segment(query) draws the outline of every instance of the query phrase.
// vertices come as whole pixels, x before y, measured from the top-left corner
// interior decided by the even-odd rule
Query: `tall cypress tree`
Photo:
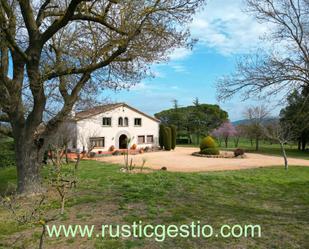
[[[171,135],[172,131],[171,133],[171,128],[169,127],[165,127],[164,132],[164,146],[165,150],[170,151],[172,148],[172,142]]]
[[[172,125],[170,126],[171,130],[171,149],[173,149],[173,151],[176,147],[176,141],[177,133],[177,129],[175,125]]]
[[[161,124],[160,123],[159,130],[159,145],[162,150],[164,147],[164,133],[165,125]]]

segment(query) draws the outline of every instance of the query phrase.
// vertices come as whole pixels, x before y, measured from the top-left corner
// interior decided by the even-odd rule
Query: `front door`
[[[128,143],[127,138],[127,136],[123,134],[123,136],[122,134],[119,138],[119,149],[127,149],[127,141]]]

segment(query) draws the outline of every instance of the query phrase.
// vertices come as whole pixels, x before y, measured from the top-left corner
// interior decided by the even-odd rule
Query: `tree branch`
[[[0,30],[2,30],[5,36],[5,41],[6,39],[9,48],[11,49],[12,53],[16,52],[20,54],[24,60],[28,60],[28,58],[25,52],[20,48],[16,42],[13,34],[11,33],[15,33],[16,27],[16,18],[13,11],[5,0],[1,0],[0,3],[0,7],[4,7],[0,9],[0,24],[1,22]],[[7,20],[3,11],[2,11],[4,8],[5,13],[9,20]]]
[[[128,33],[117,28],[106,22],[106,21],[103,15],[103,17],[98,16],[94,16],[84,15],[80,13],[76,14],[71,17],[71,20],[82,20],[89,21],[101,24],[102,25],[119,34],[124,35],[128,35]]]
[[[79,81],[73,89],[71,95],[68,95],[62,108],[60,112],[53,118],[47,123],[43,136],[49,136],[53,131],[59,127],[59,126],[64,120],[68,115],[72,109],[74,104],[76,101],[81,90],[88,81],[90,78],[90,73],[87,73],[83,74]]]
[[[30,41],[36,40],[35,39],[38,33],[38,27],[34,18],[34,15],[33,10],[30,4],[29,0],[19,0],[19,3],[24,21],[28,32]]]
[[[42,44],[46,44],[44,43],[51,38],[54,34],[62,28],[67,25],[73,15],[78,5],[83,1],[91,1],[89,0],[72,0],[69,5],[64,15],[55,21],[42,35],[41,40]]]
[[[42,22],[44,17],[44,13],[47,7],[51,1],[52,0],[45,0],[45,1],[40,8],[38,12],[38,14],[36,20],[36,24],[39,28]]]
[[[100,68],[102,68],[108,65],[112,62],[113,62],[115,58],[116,58],[122,54],[125,53],[128,46],[129,41],[125,41],[127,42],[123,45],[120,45],[116,51],[112,53],[113,54],[106,59],[98,63],[91,64],[85,67],[79,68],[69,68],[61,71],[55,72],[50,72],[52,73],[46,75],[46,79],[49,80],[50,80],[57,77],[68,75],[76,74],[91,73],[96,70]]]

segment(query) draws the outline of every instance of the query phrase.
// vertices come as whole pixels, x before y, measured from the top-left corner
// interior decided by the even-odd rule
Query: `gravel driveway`
[[[165,166],[169,171],[182,172],[192,172],[209,171],[232,170],[265,167],[279,165],[283,166],[283,158],[276,156],[271,156],[249,153],[246,154],[246,158],[213,158],[195,157],[190,154],[199,150],[196,148],[178,147],[175,151],[168,152],[166,151],[154,152],[130,156],[133,160],[133,164],[140,166],[142,163],[143,159],[146,159],[145,167],[156,169],[160,169]],[[123,156],[112,156],[110,157],[99,158],[96,160],[112,163],[123,164],[124,160]],[[309,166],[309,160],[289,158],[289,165]]]

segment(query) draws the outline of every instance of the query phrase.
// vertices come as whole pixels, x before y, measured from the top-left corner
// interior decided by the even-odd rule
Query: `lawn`
[[[247,139],[242,138],[239,142],[238,147],[238,148],[242,148],[246,150],[247,152],[258,153],[262,154],[269,155],[281,156],[281,152],[280,145],[278,144],[271,144],[267,141],[262,140],[260,141],[259,152],[255,151],[255,144],[254,142],[251,146],[251,142]],[[285,147],[288,157],[303,159],[309,160],[309,150],[305,151],[302,151],[298,150],[296,145],[286,145]],[[228,147],[226,149],[224,142],[222,142],[220,148],[223,150],[233,150],[236,148],[234,142],[235,141],[231,138],[228,143]],[[177,145],[180,146],[188,146],[193,147],[191,146],[199,147],[199,144],[194,144],[190,145]]]
[[[262,238],[222,238],[200,239],[167,238],[163,243],[156,242],[152,239],[109,239],[104,240],[96,238],[90,239],[72,239],[66,238],[46,240],[46,248],[148,248],[272,248],[308,248],[309,224],[309,168],[303,167],[292,167],[287,171],[278,167],[237,171],[197,173],[175,173],[160,171],[147,174],[128,174],[119,172],[120,166],[110,165],[92,161],[82,161],[78,175],[79,182],[74,193],[68,200],[66,212],[62,219],[61,224],[128,224],[141,220],[145,223],[155,224],[188,224],[194,221],[199,221],[203,224],[211,224],[215,229],[224,224],[259,224],[262,229]],[[0,210],[0,248],[13,248],[8,244],[9,238],[15,238],[22,232],[33,233],[33,228],[18,227],[11,219],[5,210]],[[0,170],[0,186],[2,191],[6,188],[7,182],[14,183],[15,169],[11,167]],[[34,233],[23,245],[33,248],[33,243],[38,241],[38,234]],[[57,202],[51,209],[58,208]]]

